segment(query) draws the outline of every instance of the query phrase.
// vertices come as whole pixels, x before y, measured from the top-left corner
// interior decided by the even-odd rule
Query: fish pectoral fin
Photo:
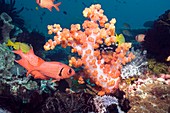
[[[36,70],[34,71],[31,72],[31,73],[35,79],[37,79],[48,80],[50,78],[46,76],[42,73]]]
[[[35,71],[33,70],[28,70],[26,75],[27,77],[30,73],[31,74],[32,71]]]
[[[53,80],[50,82],[57,82],[57,80]]]
[[[26,76],[28,76],[30,74],[33,76],[31,73],[32,71],[36,71],[34,70],[28,70]]]
[[[60,81],[60,77],[59,79],[55,79],[50,82],[55,82]]]
[[[49,78],[45,76],[39,72],[40,73],[36,73],[34,76],[35,79],[41,79],[45,80]]]

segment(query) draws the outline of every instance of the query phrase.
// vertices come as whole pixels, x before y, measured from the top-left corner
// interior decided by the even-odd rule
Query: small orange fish
[[[139,42],[143,42],[145,37],[145,34],[138,34],[135,38],[136,41]]]
[[[59,10],[58,6],[62,3],[60,2],[56,4],[54,4],[54,0],[36,0],[36,2],[40,7],[50,9],[48,10],[52,11],[52,7],[55,7],[58,12]]]
[[[123,23],[124,28],[129,29],[132,27],[127,23]]]

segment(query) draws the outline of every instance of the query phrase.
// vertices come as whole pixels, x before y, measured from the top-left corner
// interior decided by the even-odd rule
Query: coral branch
[[[84,17],[87,17],[88,19],[84,21],[81,28],[80,24],[72,24],[70,30],[66,28],[62,29],[59,24],[49,25],[48,28],[48,33],[51,34],[53,33],[57,35],[54,36],[54,41],[50,40],[44,45],[44,49],[47,50],[54,49],[56,45],[62,44],[60,45],[65,48],[65,47],[69,46],[73,47],[72,52],[77,52],[81,57],[81,59],[77,59],[73,57],[69,60],[70,66],[78,67],[84,65],[84,68],[89,77],[99,86],[101,86],[103,90],[99,92],[99,95],[102,95],[106,93],[110,93],[114,91],[114,89],[118,88],[118,86],[120,79],[119,77],[121,72],[120,73],[123,64],[124,66],[126,63],[131,61],[135,56],[131,53],[127,53],[127,52],[131,47],[131,43],[124,43],[117,45],[115,33],[115,26],[116,20],[114,17],[109,23],[107,17],[102,13],[105,12],[101,9],[101,5],[97,4],[98,5],[93,5],[89,8],[85,8],[83,12]],[[115,45],[116,49],[110,52],[100,51],[101,44],[105,44],[106,46],[110,46]]]

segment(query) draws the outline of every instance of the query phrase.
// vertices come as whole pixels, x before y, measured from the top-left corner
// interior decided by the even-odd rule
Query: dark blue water
[[[33,29],[37,29],[42,32],[46,34],[47,32],[46,26],[49,24],[59,23],[64,29],[64,27],[69,28],[72,23],[79,23],[81,24],[84,20],[82,13],[85,7],[89,7],[92,4],[98,3],[102,5],[102,9],[105,11],[104,13],[109,19],[114,18],[118,19],[116,25],[117,29],[122,27],[124,23],[128,23],[131,27],[132,28],[142,28],[145,21],[154,20],[156,19],[167,10],[170,9],[170,5],[169,7],[170,1],[168,0],[57,0],[56,3],[58,2],[62,2],[63,3],[59,6],[60,12],[57,12],[54,7],[51,13],[48,9],[43,9],[39,7],[36,3],[36,0],[16,0],[16,7],[18,8],[23,7],[25,8],[23,12],[21,14],[25,21],[26,21],[25,26],[31,30]],[[36,10],[36,7],[38,7],[38,10]]]

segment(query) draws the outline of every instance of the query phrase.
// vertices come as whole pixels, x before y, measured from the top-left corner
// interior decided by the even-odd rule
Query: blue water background
[[[132,28],[142,28],[145,21],[154,20],[156,19],[167,10],[170,9],[170,0],[58,0],[54,3],[61,2],[63,3],[59,6],[60,12],[56,11],[54,7],[51,13],[48,9],[45,9],[41,8],[36,4],[36,0],[16,0],[16,5],[14,5],[18,8],[24,7],[24,11],[21,13],[21,17],[24,18],[25,22],[25,26],[31,31],[31,30],[35,29],[46,35],[47,33],[47,25],[51,24],[58,23],[64,28],[70,28],[70,25],[73,24],[79,23],[81,24],[84,20],[85,19],[82,14],[83,8],[88,7],[92,4],[98,3],[102,5],[102,9],[104,9],[104,13],[109,19],[110,20],[112,18],[116,18],[117,21],[116,26],[117,30],[123,26],[123,23],[128,23],[131,27]],[[62,13],[67,11],[67,14]],[[36,10],[37,5],[38,6],[38,10]]]

